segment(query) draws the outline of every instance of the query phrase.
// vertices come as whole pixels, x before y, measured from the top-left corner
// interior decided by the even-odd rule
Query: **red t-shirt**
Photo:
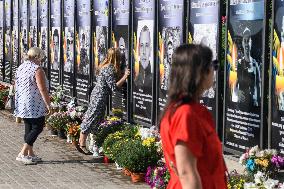
[[[170,171],[171,178],[168,185],[167,189],[182,189],[181,185],[177,176],[169,166],[169,162],[172,161],[176,167],[174,148],[178,141],[181,141],[186,143],[190,151],[197,159],[197,167],[201,180],[203,189],[225,189],[227,186],[225,175],[226,168],[224,162],[222,152],[221,143],[215,131],[213,120],[209,111],[201,104],[192,102],[192,103],[180,105],[170,119],[169,114],[170,109],[166,113],[161,123],[160,133],[167,166]]]

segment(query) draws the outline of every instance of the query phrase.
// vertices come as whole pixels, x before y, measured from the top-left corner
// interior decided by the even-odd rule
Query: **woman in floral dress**
[[[94,88],[91,94],[89,107],[84,116],[82,124],[80,125],[81,129],[80,137],[79,142],[80,145],[78,150],[86,154],[89,154],[89,152],[86,148],[86,141],[88,134],[98,126],[104,117],[106,104],[107,104],[107,98],[111,93],[111,92],[116,90],[117,88],[121,87],[128,77],[131,72],[127,69],[121,78],[121,72],[120,67],[121,69],[120,53],[119,49],[112,48],[108,50],[106,59],[101,63],[97,71],[97,80]],[[117,82],[116,78],[120,78]]]

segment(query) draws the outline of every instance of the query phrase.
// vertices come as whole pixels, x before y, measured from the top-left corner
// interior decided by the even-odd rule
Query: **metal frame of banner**
[[[63,74],[64,70],[63,55],[63,28],[64,30],[63,25],[64,13],[63,8],[64,0],[60,0],[60,21],[61,19],[60,28],[60,54],[59,73],[59,84],[62,88],[63,86]]]
[[[48,55],[46,55],[47,57],[47,78],[49,82],[49,91],[50,89],[51,84],[50,86],[51,81],[50,83],[51,75],[51,66],[50,59],[51,61],[50,50],[50,34],[51,18],[51,10],[50,12],[51,6],[51,1],[49,0],[47,0],[47,5],[48,3],[47,8],[48,6],[47,11],[47,21],[48,19],[47,24],[47,42],[45,42],[49,45],[47,45],[47,49]]]
[[[2,41],[3,39],[2,44],[2,51],[3,49],[2,54],[3,55],[2,59],[3,57],[2,62],[2,70],[1,68],[0,72],[2,72],[2,77],[1,81],[5,80],[4,79],[4,73],[3,68],[4,70],[4,63],[5,59],[4,55],[5,57],[4,53],[5,55],[4,50],[5,52],[4,47],[4,43],[5,45],[4,40],[5,42],[4,35],[5,31],[4,30],[4,22],[5,18],[4,15],[5,17],[4,12],[4,5],[5,7],[4,2],[5,4],[4,0],[0,0],[3,2],[3,10],[0,10],[1,13],[2,11],[3,16],[3,20],[2,24],[3,22],[2,29]]]
[[[12,47],[13,47],[12,43],[13,31],[13,14],[14,16],[12,9],[13,5],[13,1],[11,0],[10,1],[10,40],[11,38],[10,44],[11,42],[10,47],[10,61],[9,59],[10,64],[10,68],[9,79],[5,81],[7,82],[10,83],[12,82],[12,73],[13,69],[12,71],[13,60]]]
[[[267,97],[266,95],[268,91],[269,90],[265,89],[265,83],[268,81],[264,81],[265,76],[267,76],[266,71],[267,73],[267,61],[267,57],[265,56],[268,51],[268,47],[267,43],[268,39],[267,31],[268,25],[268,19],[267,21],[268,15],[268,9],[267,0],[264,0],[264,10],[263,29],[262,36],[264,40],[262,42],[263,49],[262,50],[262,65],[263,65],[261,73],[262,78],[261,85],[262,88],[261,93],[261,103],[260,118],[261,116],[260,125],[260,133],[259,140],[260,148],[262,148],[266,147],[266,146],[265,142],[264,144],[265,134],[267,134],[267,124],[264,117],[264,113],[267,111],[267,107],[265,110],[265,104]],[[224,77],[224,93],[223,114],[223,151],[237,155],[241,155],[242,153],[241,151],[235,150],[225,146],[224,144],[225,142],[226,122],[226,104],[227,106],[226,97],[227,92],[226,89],[227,68],[226,70],[227,64],[227,56],[226,56],[224,68],[225,68]],[[229,15],[229,11],[230,1],[227,2],[226,11],[227,18],[226,23],[226,35],[225,42],[226,46],[225,55],[227,55],[228,47],[227,49],[228,37],[228,31]]]
[[[5,48],[6,34],[5,36],[6,32],[6,15],[5,4],[5,0],[3,0],[3,57],[2,68],[1,72],[2,70],[2,78],[3,76],[2,81],[6,82],[5,81],[5,65],[6,61]]]
[[[18,10],[18,16],[17,21],[18,19],[18,26],[17,24],[18,29],[17,33],[18,31],[18,41],[17,45],[18,43],[17,47],[18,51],[17,56],[17,62],[14,63],[16,64],[15,67],[18,67],[20,62],[20,55],[19,57],[20,53],[20,13],[19,4],[19,0],[14,0],[18,2],[17,4],[18,4],[17,10],[18,8],[17,12]]]

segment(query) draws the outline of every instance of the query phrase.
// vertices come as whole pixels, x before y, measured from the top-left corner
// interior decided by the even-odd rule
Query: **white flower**
[[[249,182],[251,183],[244,183],[244,189],[251,189],[255,188],[256,189],[257,188],[256,184]]]
[[[268,179],[268,180],[263,183],[264,187],[268,189],[273,189],[278,185],[279,181],[279,180]]]
[[[256,152],[260,151],[259,150],[258,146],[255,146],[249,150],[249,154],[250,156],[254,156],[256,153]]]
[[[266,153],[265,151],[259,151],[258,153],[257,151],[255,155],[258,157],[264,157]]]
[[[255,185],[256,184],[261,184],[265,181],[265,177],[264,173],[263,173],[260,171],[258,171],[254,176]]]

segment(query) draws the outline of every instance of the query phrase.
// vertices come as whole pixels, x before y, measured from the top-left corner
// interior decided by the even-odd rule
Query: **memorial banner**
[[[129,13],[130,7],[130,1],[128,0],[123,1],[119,0],[113,0],[113,5],[112,32],[112,46],[120,49],[121,57],[121,74],[123,75],[125,71],[129,66],[128,53],[129,55],[129,21],[130,11]],[[123,112],[124,117],[126,117],[127,111],[127,87],[128,83],[125,83],[123,86],[112,94],[112,101],[111,108]]]
[[[19,7],[18,0],[14,0],[12,1],[13,7],[13,17],[12,34],[12,81],[14,81],[15,77],[15,75],[19,60],[19,24]]]
[[[159,59],[159,76],[157,79],[159,88],[158,89],[158,115],[161,114],[167,102],[167,97],[168,99],[167,93],[169,85],[169,81],[170,73],[172,62],[172,56],[174,51],[176,47],[183,43],[183,37],[185,28],[184,27],[184,20],[185,16],[184,11],[184,0],[175,0],[171,1],[165,0],[161,0],[159,4],[159,16],[158,31],[159,43],[158,47],[159,53],[158,51]]]
[[[271,143],[271,148],[276,149],[280,151],[280,153],[284,154],[284,95],[284,71],[283,73],[284,67],[284,1],[280,0],[275,0],[274,5],[274,17],[273,24],[274,28],[273,32],[272,55],[272,70],[271,97],[271,138],[272,138]]]
[[[155,75],[154,72],[154,51],[155,49],[154,44],[155,36],[154,32],[155,28],[155,0],[148,0],[146,1],[134,0],[133,25],[133,57],[132,64],[134,76],[133,81],[132,91],[133,95],[133,113],[134,121],[138,122],[142,122],[151,125],[152,123],[152,117],[151,112],[155,110],[153,110],[153,79]]]
[[[4,0],[0,0],[0,81],[3,81],[4,76],[3,72],[4,66]]]
[[[12,41],[11,43],[12,37],[12,15],[11,11],[12,5],[12,1],[10,0],[5,0],[5,6],[4,4],[5,14],[5,35],[4,39],[5,39],[4,45],[5,53],[4,58],[5,56],[4,73],[4,81],[6,82],[10,82],[11,78],[11,72],[12,54]]]
[[[90,53],[91,47],[90,49],[91,43],[91,16],[90,12],[91,8],[91,1],[89,0],[82,0],[77,2],[77,20],[76,43],[76,83],[76,96],[79,102],[86,104],[88,103],[89,80],[90,76]]]
[[[42,62],[42,66],[47,76],[50,74],[48,72],[49,68],[49,64],[48,66],[49,58],[48,51],[49,39],[48,20],[48,14],[49,16],[48,7],[48,0],[40,0],[39,3],[39,47],[45,52],[46,58],[44,62]]]
[[[28,4],[27,0],[20,0],[20,9],[19,7],[20,13],[20,63],[22,63],[24,59],[25,54],[28,52]]]
[[[224,147],[240,152],[244,152],[248,148],[256,145],[260,145],[261,116],[261,106],[262,108],[261,100],[262,90],[261,86],[262,76],[262,68],[264,64],[262,59],[263,55],[264,17],[265,9],[264,11],[265,4],[264,0],[238,1],[233,1],[229,1],[229,14],[228,23],[226,71],[227,75],[225,87],[226,91],[225,97],[226,102],[225,109],[225,120]]]
[[[72,96],[73,98],[74,78],[74,61],[75,55],[74,57],[75,48],[74,50],[75,28],[75,0],[64,0],[64,12],[63,25],[64,29],[63,34],[63,81],[63,87],[65,91],[66,96],[69,100]]]
[[[107,53],[108,45],[108,37],[109,33],[108,32],[109,22],[108,18],[109,14],[109,0],[93,0],[93,11],[94,9],[93,18],[93,46],[93,50],[94,64],[92,65],[93,71],[93,83],[96,79],[96,70],[98,66],[105,58]]]
[[[50,28],[51,32],[50,39],[50,61],[51,65],[50,82],[50,88],[51,92],[55,91],[55,90],[60,84],[60,79],[61,59],[60,61],[61,53],[61,25],[61,0],[51,0],[50,11],[51,11],[50,16]]]
[[[38,7],[37,0],[30,0],[29,3],[29,48],[33,47],[37,47],[38,45],[37,46],[38,35],[37,37],[38,31],[38,23],[37,25],[38,20],[37,11]]]
[[[218,60],[219,34],[219,24],[221,24],[219,11],[220,7],[220,0],[192,0],[190,3],[190,8],[189,13],[190,11],[189,24],[189,33],[188,40],[189,43],[200,44],[210,47],[213,53],[213,60]],[[204,93],[203,98],[199,101],[205,105],[212,114],[214,118],[216,118],[217,108],[216,103],[217,105],[216,96],[217,76],[218,72],[216,70],[214,73],[214,82],[213,86]]]

